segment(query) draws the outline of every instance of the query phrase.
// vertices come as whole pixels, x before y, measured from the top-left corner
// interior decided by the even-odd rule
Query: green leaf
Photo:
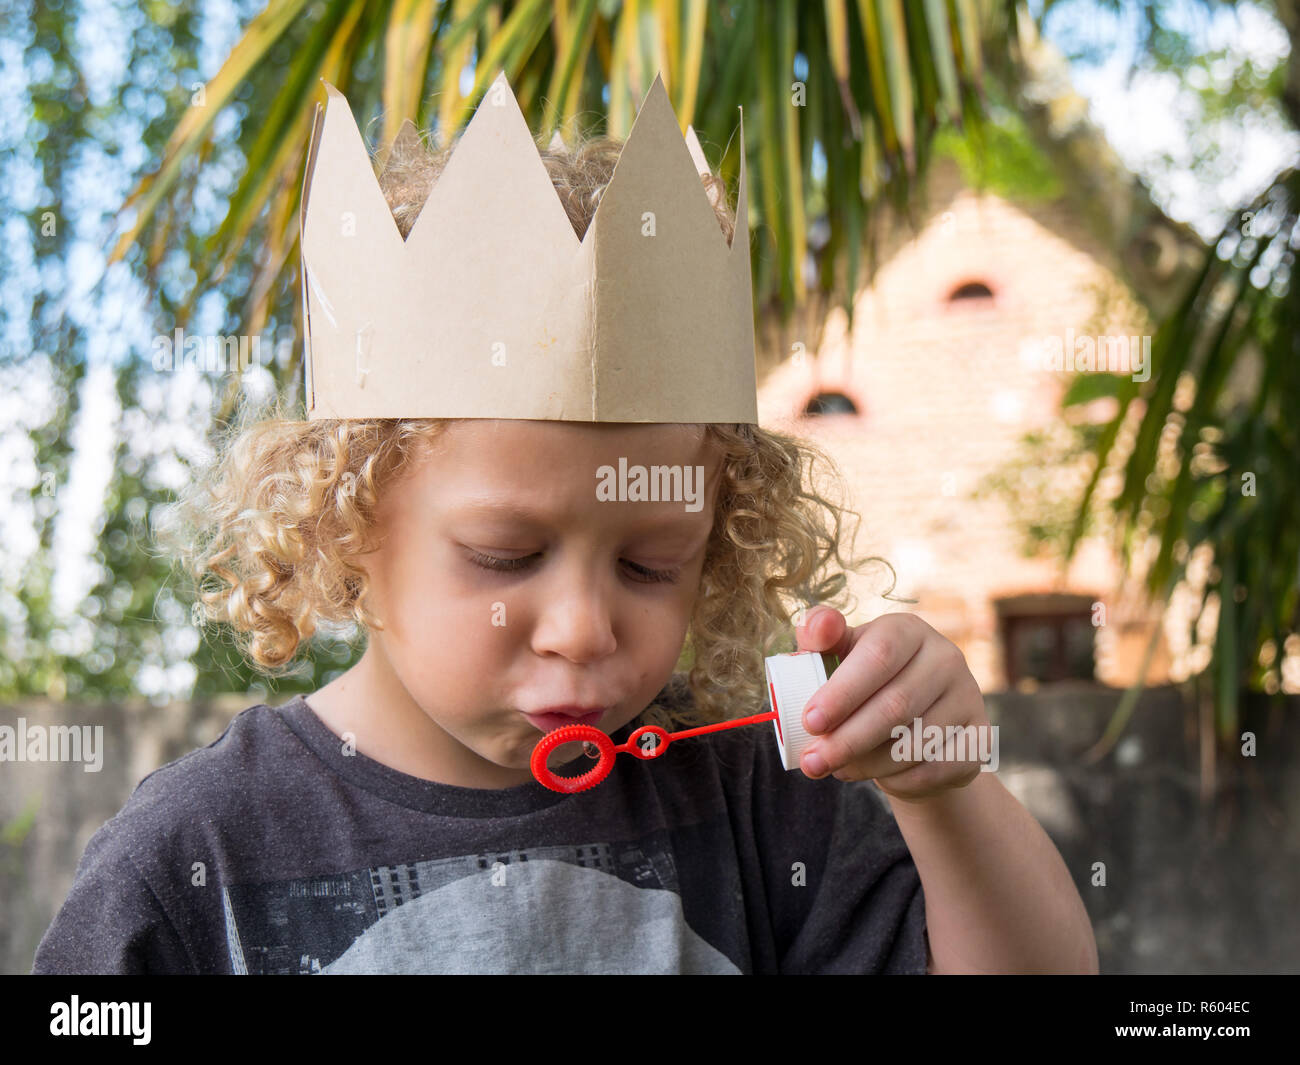
[[[1108,373],[1083,373],[1076,376],[1070,383],[1061,401],[1062,407],[1067,407],[1085,404],[1104,398],[1118,398],[1120,386],[1121,377]]]

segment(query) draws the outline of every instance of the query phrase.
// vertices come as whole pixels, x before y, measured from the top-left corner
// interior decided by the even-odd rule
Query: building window
[[[803,412],[805,416],[812,416],[832,414],[858,414],[857,407],[849,397],[839,392],[823,392],[815,395],[807,402]]]
[[[1072,679],[1095,680],[1094,628],[1092,621],[1093,597],[1081,595],[1045,594],[1012,597],[995,601],[1003,652],[1007,687],[1012,688]]]
[[[978,305],[984,302],[991,302],[993,298],[993,293],[989,286],[981,281],[970,281],[960,285],[951,292],[948,297],[948,302],[954,304],[970,301],[970,305]]]

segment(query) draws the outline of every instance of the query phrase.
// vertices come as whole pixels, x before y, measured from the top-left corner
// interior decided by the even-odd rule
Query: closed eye
[[[517,572],[530,568],[532,561],[537,555],[526,556],[516,559],[504,559],[496,556],[486,555],[467,548],[472,562],[481,568],[496,572]],[[635,575],[632,579],[640,583],[675,583],[680,577],[680,569],[656,570],[641,566],[628,560],[622,560]]]

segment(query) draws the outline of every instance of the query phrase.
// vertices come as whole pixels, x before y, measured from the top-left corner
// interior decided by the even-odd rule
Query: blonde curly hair
[[[320,623],[383,628],[364,603],[367,579],[356,560],[378,545],[375,517],[378,501],[403,471],[439,437],[448,422],[440,419],[298,420],[277,401],[268,413],[245,407],[220,437],[216,460],[198,473],[179,498],[164,535],[197,583],[197,600],[208,620],[229,624],[244,655],[267,676],[282,675]],[[809,442],[749,424],[707,424],[704,431],[721,448],[724,467],[700,584],[679,668],[689,661],[690,700],[654,704],[641,715],[642,723],[689,727],[765,711],[764,656],[795,649],[791,620],[798,607],[822,603],[851,610],[846,574],[871,559],[845,559],[841,554],[844,517],[861,516],[843,505],[846,484],[830,456]],[[538,149],[579,238],[585,234],[622,149],[621,141],[599,136],[575,145]],[[405,238],[455,145],[432,151],[408,132],[393,143],[378,182]],[[701,176],[723,233],[730,239],[737,224],[721,178]]]

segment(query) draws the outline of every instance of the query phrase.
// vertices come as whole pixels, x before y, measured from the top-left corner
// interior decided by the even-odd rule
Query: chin
[[[493,753],[481,752],[481,757],[499,767],[514,770],[531,770],[531,754],[539,736],[525,741],[517,741],[507,746],[498,747]]]

